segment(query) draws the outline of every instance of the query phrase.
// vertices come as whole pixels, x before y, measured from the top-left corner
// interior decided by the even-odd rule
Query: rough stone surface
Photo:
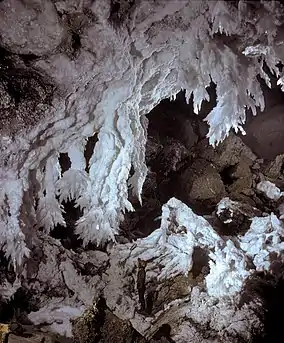
[[[64,27],[60,23],[60,19],[58,16],[53,3],[49,0],[32,0],[34,1],[6,0],[1,2],[0,9],[1,29],[0,27],[1,42],[4,47],[10,51],[17,54],[33,55],[40,56],[49,53],[54,50],[61,42],[65,33]]]
[[[204,160],[195,160],[191,166],[189,171],[186,171],[182,177],[186,181],[182,182],[181,187],[185,187],[185,191],[189,194],[189,198],[198,201],[204,201],[208,200],[214,202],[220,200],[226,194],[225,187],[219,174],[214,166],[210,165]]]
[[[241,160],[245,161],[251,166],[257,158],[257,156],[253,154],[250,148],[246,146],[240,138],[234,134],[230,134],[228,138],[224,142],[217,146],[215,151],[212,147],[208,147],[208,149],[203,149],[203,153],[202,157],[212,162],[216,167],[220,171],[221,171],[228,167],[236,165]]]

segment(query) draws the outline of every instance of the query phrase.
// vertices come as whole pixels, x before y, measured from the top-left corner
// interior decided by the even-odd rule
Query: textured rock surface
[[[225,138],[231,127],[238,129],[244,121],[247,108],[254,113],[264,108],[264,99],[259,81],[259,74],[268,85],[270,81],[263,68],[264,62],[277,77],[280,86],[284,84],[283,75],[278,67],[283,58],[282,40],[283,8],[276,2],[255,3],[212,1],[163,1],[147,2],[70,0],[66,1],[42,1],[9,0],[0,2],[1,29],[0,86],[1,103],[0,180],[0,242],[5,256],[1,256],[1,288],[3,312],[8,299],[28,299],[28,305],[23,305],[28,319],[45,329],[71,337],[71,323],[74,318],[92,319],[94,304],[102,295],[109,309],[102,314],[109,319],[104,332],[107,341],[114,339],[108,327],[119,325],[121,335],[131,336],[133,328],[149,340],[185,342],[250,342],[263,329],[257,299],[239,304],[239,295],[246,280],[255,270],[268,274],[271,262],[283,248],[283,225],[276,215],[269,213],[278,207],[276,201],[264,202],[254,188],[266,175],[251,171],[264,168],[240,137],[232,134],[215,151],[204,137],[207,126],[181,117],[167,127],[156,127],[157,132],[148,132],[153,139],[148,145],[147,163],[152,164],[149,173],[145,164],[145,149],[148,123],[146,116],[162,99],[173,97],[183,88],[188,102],[193,94],[193,113],[205,109],[211,145]],[[201,175],[199,166],[191,176],[195,185],[188,190],[194,200],[210,199],[210,212],[224,194],[258,205],[261,212],[243,236],[228,238],[207,221],[176,200],[168,201],[176,190],[173,179],[182,168],[196,165],[200,159],[205,163]],[[123,215],[141,200],[146,200],[148,207],[145,212],[142,208],[136,228],[147,238],[114,246],[105,243],[116,238]],[[75,205],[80,217],[76,224],[62,210]],[[239,234],[247,224],[247,212],[238,206],[237,213],[245,217],[234,232]],[[268,166],[267,173],[278,179],[282,168],[278,160],[276,172]],[[165,202],[161,228],[155,231],[160,207]],[[204,180],[210,178],[213,190],[204,187]],[[144,199],[141,195],[143,183],[148,174]],[[168,334],[161,338],[160,331],[166,326]],[[90,243],[102,246],[98,251]],[[62,160],[63,156],[68,160],[63,166]],[[135,195],[129,195],[129,185]],[[61,242],[50,235],[61,237]]]
[[[31,1],[9,0],[2,3],[0,9],[0,16],[2,24],[0,30],[1,42],[5,48],[14,53],[19,54],[42,56],[55,50],[62,40],[64,36],[64,26],[60,25],[60,19],[52,1],[43,1],[39,0]]]

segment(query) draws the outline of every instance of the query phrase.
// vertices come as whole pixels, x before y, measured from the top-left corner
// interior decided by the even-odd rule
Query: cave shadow
[[[174,101],[167,99],[162,100],[147,116],[148,120],[146,152],[146,164],[149,171],[142,192],[142,207],[135,198],[130,196],[130,200],[136,212],[126,213],[124,222],[121,225],[121,234],[131,240],[147,236],[160,226],[159,218],[163,204],[167,203],[172,197],[176,197],[192,208],[197,214],[210,214],[214,209],[215,205],[203,203],[199,205],[189,201],[186,192],[180,182],[180,178],[183,171],[187,169],[191,162],[192,156],[191,152],[196,144],[202,140],[206,139],[206,135],[208,131],[208,125],[203,120],[216,104],[216,89],[213,83],[207,89],[210,96],[210,102],[203,101],[201,110],[199,115],[195,114],[193,108],[193,99],[192,95],[188,104],[186,100],[185,91],[179,92]]]
[[[261,303],[258,314],[262,323],[264,324],[264,334],[256,334],[253,343],[272,343],[270,342],[278,343],[283,342],[284,328],[284,263],[277,261],[272,262],[272,263],[270,272],[257,272],[248,279],[243,289],[241,300],[241,305],[257,299],[259,299]]]
[[[76,222],[80,218],[82,214],[82,210],[76,206],[75,201],[70,201],[64,202],[63,200],[62,204],[64,211],[63,216],[66,223],[66,227],[58,224],[50,233],[51,237],[55,238],[60,240],[64,248],[69,250],[71,249],[76,250],[77,248],[81,248],[83,244],[83,240],[79,238],[75,233]]]

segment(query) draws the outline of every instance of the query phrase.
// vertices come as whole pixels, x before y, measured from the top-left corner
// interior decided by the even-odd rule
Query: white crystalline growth
[[[170,276],[173,277],[179,274],[187,274],[191,269],[193,264],[192,255],[195,246],[213,249],[221,239],[206,220],[202,217],[197,215],[188,207],[176,198],[172,198],[162,207],[162,219],[160,228],[156,230],[146,238],[138,239],[135,244],[136,246],[131,253],[131,258],[139,257],[145,260],[149,260],[155,257],[155,264],[163,266],[158,276],[158,279],[163,279]]]
[[[239,292],[242,288],[244,281],[249,275],[249,273],[246,269],[246,264],[245,255],[235,246],[231,240],[228,240],[225,245],[225,247],[217,247],[214,252],[210,252],[209,256],[210,260],[209,263],[210,269],[210,273],[206,277],[206,282],[208,293],[209,295],[214,297],[219,298],[225,295],[228,296],[232,296]]]
[[[90,185],[90,180],[87,173],[84,171],[73,169],[68,169],[63,175],[56,183],[56,192],[59,196],[59,202],[74,200],[76,201],[76,204],[82,208],[84,208],[88,205],[91,192]]]
[[[43,307],[38,311],[29,313],[28,318],[35,324],[33,325],[38,325],[44,323],[47,328],[51,331],[60,335],[68,337],[72,337],[72,325],[71,321],[82,315],[86,308],[82,304],[82,306],[73,307],[67,303],[64,303],[64,300],[59,298],[54,298],[47,305]]]
[[[16,176],[11,173],[4,175],[3,182],[0,177],[0,245],[4,249],[6,258],[10,258],[14,266],[22,264],[24,258],[29,256],[29,250],[26,246],[24,233],[22,233],[20,216],[23,197],[23,190],[24,186],[23,182],[15,177]],[[5,203],[8,205],[4,207]]]
[[[43,227],[48,234],[57,224],[59,224],[66,227],[66,224],[62,214],[63,210],[62,206],[59,203],[56,198],[56,183],[60,176],[60,167],[57,155],[53,155],[47,159],[45,169],[43,172],[37,170],[38,179],[41,181],[41,188],[38,193],[39,200],[36,214],[37,216],[38,227]]]
[[[137,240],[134,247],[129,256],[128,251],[129,247],[120,247],[125,251],[124,255],[128,258],[140,258],[144,260],[148,260],[155,259],[155,264],[163,266],[157,277],[161,279],[175,276],[179,274],[187,274],[191,269],[194,262],[192,256],[195,247],[200,247],[209,251],[210,265],[210,272],[206,278],[206,282],[207,290],[209,295],[215,297],[231,296],[240,291],[244,281],[248,275],[246,268],[245,257],[244,253],[236,247],[231,240],[224,241],[204,218],[195,214],[190,208],[176,198],[172,198],[163,206],[162,213],[161,227],[145,238]]]
[[[261,212],[255,208],[249,205],[236,201],[234,201],[227,197],[225,197],[218,203],[217,208],[216,214],[221,220],[224,224],[228,224],[233,223],[234,220],[241,215],[247,217],[247,218],[251,218],[255,217],[256,213],[257,213]]]
[[[208,294],[215,297],[219,298],[223,296],[229,296],[233,295],[241,290],[244,281],[249,274],[246,270],[245,256],[234,244],[231,240],[224,242],[222,238],[217,234],[211,226],[204,218],[193,213],[193,211],[179,200],[172,198],[168,202],[163,208],[161,228],[165,233],[169,231],[169,228],[172,222],[172,217],[174,217],[178,226],[176,227],[177,233],[182,227],[186,229],[188,239],[188,243],[182,247],[185,251],[190,249],[191,255],[194,247],[199,247],[207,249],[211,252],[209,254],[210,262],[209,260],[210,272],[206,278],[206,283]],[[169,236],[168,242],[174,241],[176,236]],[[190,268],[195,262],[191,260]],[[191,242],[191,248],[187,245]]]
[[[203,247],[213,248],[222,240],[219,236],[208,222],[208,221],[201,216],[196,215],[190,208],[179,200],[175,198],[171,198],[162,208],[162,213],[161,230],[163,230],[165,236],[168,236],[168,241],[170,238],[170,232],[176,234],[185,230],[186,233],[190,240],[194,245],[198,244],[198,246]],[[186,245],[184,248],[186,249]]]
[[[233,336],[237,334],[243,337],[244,342],[250,342],[251,333],[253,328],[257,328],[260,329],[261,323],[250,307],[246,305],[240,310],[238,310],[233,298],[223,298],[216,302],[216,298],[210,296],[199,287],[198,286],[191,289],[190,302],[188,307],[186,316],[192,320],[187,324],[194,323],[198,323],[203,327],[209,327],[218,332],[224,337],[227,333]],[[182,334],[180,326],[177,326],[177,339],[179,336],[188,337],[186,336],[191,333],[190,329]],[[194,338],[186,340],[181,340],[181,342],[197,342]],[[202,343],[207,341],[200,340]],[[233,340],[229,340],[230,343]]]
[[[269,181],[261,181],[261,182],[257,184],[257,190],[264,193],[267,197],[268,198],[275,201],[279,200],[281,196],[283,196],[284,193],[282,192],[281,191],[276,185]]]
[[[240,248],[252,259],[255,266],[258,271],[269,270],[270,264],[270,253],[274,253],[278,254],[284,251],[284,229],[283,224],[273,213],[266,217],[256,217],[252,219],[252,223],[250,228],[244,237],[239,237],[240,244]]]
[[[91,191],[90,179],[88,174],[85,170],[86,166],[86,160],[84,155],[84,151],[86,146],[86,139],[81,139],[71,145],[68,150],[68,156],[71,163],[71,168],[64,172],[62,176],[56,183],[56,192],[59,196],[59,202],[75,200],[77,206],[81,206],[81,209],[87,207],[90,201]]]
[[[161,227],[147,237],[139,239],[132,243],[115,245],[110,251],[110,267],[107,274],[106,286],[104,292],[108,306],[113,309],[115,314],[123,320],[130,320],[134,328],[138,330],[142,335],[150,335],[149,332],[154,332],[164,321],[171,322],[174,336],[178,342],[196,342],[197,337],[193,335],[196,324],[230,335],[238,334],[244,337],[244,341],[249,341],[252,329],[259,326],[260,324],[250,307],[244,307],[240,310],[235,306],[238,301],[238,295],[251,272],[246,263],[246,254],[231,240],[223,240],[203,217],[197,215],[188,207],[176,198],[172,198],[163,206]],[[146,289],[150,289],[153,283],[163,290],[163,284],[170,280],[175,282],[175,277],[187,274],[192,269],[195,262],[193,257],[194,247],[200,247],[209,253],[209,263],[210,271],[206,278],[195,286],[188,282],[188,291],[175,300],[165,301],[163,309],[152,315],[151,320],[136,312],[140,306],[137,289],[133,285],[137,280],[137,264],[139,258],[146,262]],[[181,332],[181,323],[188,324],[188,330]]]

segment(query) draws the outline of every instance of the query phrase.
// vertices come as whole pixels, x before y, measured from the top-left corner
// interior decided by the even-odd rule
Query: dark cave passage
[[[244,127],[246,134],[245,136],[241,136],[244,142],[258,157],[268,161],[273,160],[277,155],[284,154],[284,118],[283,114],[284,110],[284,94],[281,90],[281,86],[277,85],[277,80],[276,76],[272,74],[267,66],[265,66],[265,72],[268,73],[271,81],[271,89],[267,86],[263,79],[259,78],[258,80],[261,85],[265,100],[265,108],[263,112],[259,110],[256,117],[252,115],[251,111],[247,111],[246,120]],[[280,71],[283,66],[279,66]]]
[[[78,248],[82,246],[82,240],[78,238],[78,237],[75,233],[76,221],[82,216],[82,212],[79,208],[75,206],[75,201],[69,201],[67,202],[63,202],[63,206],[65,213],[63,213],[64,218],[66,223],[66,227],[60,226],[62,225],[57,225],[51,232],[52,237],[60,240],[65,249],[74,249]]]
[[[284,109],[284,99],[283,94],[272,75],[272,89],[270,89],[261,81],[261,86],[265,95],[266,110],[255,118],[248,112],[248,118],[245,127],[247,135],[231,133],[230,137],[214,149],[210,146],[207,138],[208,126],[204,119],[216,105],[216,90],[213,82],[207,90],[210,96],[210,102],[203,101],[200,113],[196,115],[193,110],[193,97],[187,105],[183,90],[178,94],[175,101],[163,100],[147,115],[148,121],[148,138],[146,148],[146,163],[149,170],[143,189],[142,199],[143,203],[142,208],[133,197],[129,200],[134,204],[136,212],[126,214],[125,222],[121,224],[122,234],[131,239],[139,237],[144,237],[160,226],[157,219],[161,213],[161,207],[172,197],[178,198],[199,215],[209,215],[214,212],[219,201],[228,195],[232,200],[240,201],[268,212],[272,209],[273,205],[265,202],[262,195],[253,196],[251,189],[259,182],[259,173],[254,170],[254,164],[256,159],[267,164],[277,155],[284,152],[284,117],[282,113]],[[225,224],[221,232],[244,232],[243,228],[231,228]],[[278,184],[282,184],[279,178]]]
[[[179,92],[176,101],[164,100],[149,113],[147,117],[149,121],[148,130],[148,138],[146,148],[146,163],[149,171],[143,187],[142,198],[142,208],[135,199],[130,199],[135,208],[135,213],[127,213],[125,220],[121,225],[122,233],[128,238],[133,239],[146,236],[159,227],[160,223],[157,219],[161,214],[162,205],[167,202],[170,198],[176,197],[184,201],[183,191],[183,187],[180,183],[182,174],[191,162],[194,152],[192,148],[206,135],[207,125],[202,121],[203,117],[194,115],[192,102],[187,105],[184,92]]]
[[[252,343],[269,343],[273,342],[278,343],[283,342],[283,338],[284,318],[283,314],[284,308],[284,266],[282,262],[274,261],[272,264],[270,272],[259,272],[254,274],[247,282],[244,289],[243,298],[247,302],[258,299],[262,302],[262,308],[259,316],[264,325],[264,335],[261,336],[257,335]]]

